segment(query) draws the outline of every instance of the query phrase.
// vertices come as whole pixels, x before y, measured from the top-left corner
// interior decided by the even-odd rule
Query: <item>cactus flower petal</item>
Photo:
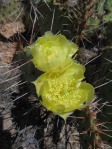
[[[78,46],[74,43],[66,39],[66,37],[60,34],[58,35],[54,35],[50,32],[46,32],[44,36],[38,38],[38,39],[33,45],[29,46],[29,49],[30,47],[33,58],[33,62],[36,67],[40,70],[44,72],[49,71],[55,68],[57,68],[65,62],[66,62],[66,60],[70,58],[77,52],[78,48]]]

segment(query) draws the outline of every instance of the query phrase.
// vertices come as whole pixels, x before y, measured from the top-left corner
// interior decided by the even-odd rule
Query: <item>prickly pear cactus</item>
[[[0,0],[0,23],[5,23],[11,21],[13,21],[19,18],[22,13],[21,10],[22,12],[21,2],[20,2],[16,0]]]
[[[92,34],[93,36],[94,31],[97,31],[102,29],[103,27],[103,32],[107,33],[106,32],[106,30],[107,26],[111,23],[112,25],[112,8],[111,10],[112,5],[112,1],[110,0],[99,0],[95,2],[93,7],[92,8],[92,15],[87,19],[86,24],[86,25],[88,28],[84,30],[85,35],[86,34],[90,34],[88,35]]]
[[[1,31],[0,29],[0,34],[6,38],[8,38],[14,35],[15,34],[20,32],[21,33],[25,31],[24,24],[23,26],[22,19],[24,12],[23,4],[19,1],[15,0],[0,0],[0,25]]]
[[[59,10],[60,10],[64,17],[68,18],[69,22],[67,22],[67,26],[66,27],[72,23],[72,30],[71,34],[73,34],[73,31],[76,36],[75,42],[77,39],[78,41],[83,40],[86,38],[90,38],[92,36],[96,36],[96,33],[99,31],[103,32],[105,36],[108,36],[108,28],[111,32],[110,24],[112,24],[112,11],[111,7],[112,5],[112,1],[110,0],[95,0],[82,2],[81,0],[71,0],[63,1],[55,0],[51,2],[54,6],[57,6]],[[69,34],[70,30],[70,27],[69,29],[65,28],[69,31],[66,32],[66,34]]]

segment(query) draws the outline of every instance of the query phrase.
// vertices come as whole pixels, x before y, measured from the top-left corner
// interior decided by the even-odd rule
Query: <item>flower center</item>
[[[59,53],[55,47],[46,47],[48,48],[44,48],[42,49],[44,53],[48,60],[50,60],[56,57],[58,54]]]

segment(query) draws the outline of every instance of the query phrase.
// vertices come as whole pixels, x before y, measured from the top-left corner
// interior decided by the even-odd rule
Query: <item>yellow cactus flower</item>
[[[62,117],[65,119],[68,117],[64,117],[64,115],[68,115],[67,116],[72,112],[77,109],[81,109],[86,107],[93,99],[94,95],[94,89],[90,84],[83,82],[79,84],[80,83],[73,82],[70,84],[65,80],[61,81],[60,79],[56,79],[54,80],[50,80],[46,82],[43,87],[42,99],[41,103],[45,108]]]
[[[33,82],[36,88],[37,95],[42,97],[41,103],[46,109],[51,111],[55,114],[60,116],[64,119],[66,120],[66,119],[74,110],[79,109],[85,108],[92,101],[94,97],[94,87],[86,82],[81,82],[84,78],[85,67],[72,59],[72,56],[77,52],[78,48],[78,46],[74,43],[66,39],[66,37],[60,34],[58,35],[54,35],[50,32],[46,32],[44,36],[38,38],[38,40],[32,45],[28,47],[32,50],[31,51],[33,59],[32,61],[37,68],[45,73],[38,78],[38,79]]]
[[[75,61],[71,59],[65,62],[67,63],[63,64],[65,65],[64,69],[61,65],[59,69],[54,69],[53,71],[47,72],[40,76],[37,80],[33,82],[35,85],[37,90],[36,91],[39,97],[41,94],[41,87],[47,79],[61,78],[62,80],[65,79],[65,80],[70,78],[71,82],[72,80],[72,79],[77,81],[78,82],[82,81],[84,78],[85,67],[83,65],[79,64]]]
[[[37,94],[42,97],[42,99],[41,104],[47,109],[60,116],[64,119],[66,119],[70,113],[77,109],[80,109],[86,107],[92,100],[94,96],[94,88],[89,84],[84,82],[80,82],[83,80],[84,76],[84,70],[85,72],[84,66],[81,65],[71,60],[71,63],[68,63],[65,68],[61,69],[59,70],[61,71],[47,72],[45,73],[38,78],[34,83],[36,87]]]
[[[50,32],[46,32],[44,36],[38,38],[38,39],[33,45],[29,46],[29,49],[30,47],[33,58],[33,62],[36,67],[40,70],[44,72],[48,71],[52,71],[51,70],[59,67],[67,61],[67,59],[69,59],[77,52],[78,48],[78,46],[74,43],[66,39],[66,37],[60,34],[58,35],[54,35]]]
[[[60,76],[59,78],[51,78],[47,79],[41,87],[40,96],[41,94],[42,99],[41,103],[45,108],[62,117],[67,114],[67,116],[72,112],[77,109],[80,109],[85,107],[93,100],[94,94],[94,88],[90,84],[83,82],[77,82],[74,77],[74,80],[70,78],[63,78],[63,80]],[[66,120],[66,117],[65,118]]]

